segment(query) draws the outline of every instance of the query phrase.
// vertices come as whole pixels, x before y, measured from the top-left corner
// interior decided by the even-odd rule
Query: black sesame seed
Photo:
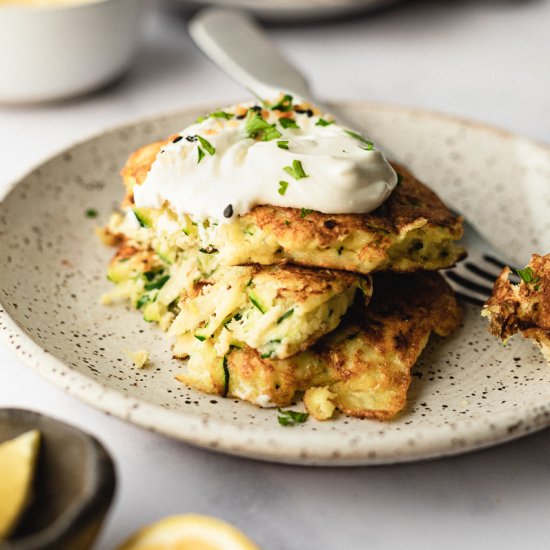
[[[311,109],[305,109],[307,110],[301,109],[295,109],[295,112],[299,114],[305,114],[309,117],[312,117],[314,113],[313,112]]]
[[[231,204],[230,204],[224,209],[223,213],[224,217],[229,218],[231,218],[233,215],[233,208]]]
[[[188,137],[187,135],[185,139],[190,142],[196,142],[198,139],[196,135],[189,135]]]
[[[184,138],[181,136],[177,136],[172,142],[172,143],[176,143],[182,140]]]
[[[235,117],[237,120],[241,120],[245,118],[245,116],[243,113],[242,115],[238,115]]]
[[[251,106],[250,110],[258,112],[261,112],[262,111],[262,107],[261,107],[257,105],[256,105],[252,107]]]
[[[324,226],[328,229],[333,229],[335,226],[336,228],[337,223],[335,220],[331,219],[324,221]]]

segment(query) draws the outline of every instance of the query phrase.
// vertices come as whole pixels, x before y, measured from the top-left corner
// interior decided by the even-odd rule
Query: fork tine
[[[495,274],[485,270],[470,262],[465,262],[464,265],[467,270],[481,278],[487,280],[493,284],[497,276]]]
[[[517,269],[501,260],[498,254],[484,236],[467,219],[463,218],[464,235],[461,244],[468,250],[468,259],[449,270],[443,272],[448,282],[460,299],[481,306],[493,292],[493,285],[503,268],[509,265],[513,271],[510,275],[511,282],[516,285],[520,278],[516,275]]]
[[[446,276],[459,285],[464,288],[480,294],[484,296],[489,296],[492,292],[492,288],[488,286],[481,285],[475,282],[464,277],[455,271],[447,271]]]
[[[510,268],[514,274],[516,273],[519,268],[517,266],[513,266],[509,264],[505,263],[491,255],[487,254],[484,254],[483,257],[484,260],[496,266],[501,270],[506,267],[510,267]]]
[[[455,295],[460,299],[467,302],[479,307],[483,307],[484,303],[484,301],[474,297],[455,290]]]

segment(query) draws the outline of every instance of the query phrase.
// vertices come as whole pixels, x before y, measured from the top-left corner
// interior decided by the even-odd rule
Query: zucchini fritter
[[[518,286],[513,284],[509,281],[510,268],[504,268],[495,283],[492,296],[485,304],[482,315],[490,319],[489,331],[494,335],[504,340],[519,332],[526,338],[534,339],[540,349],[550,363],[550,254],[543,256],[534,254],[525,269],[520,271],[521,280]]]
[[[262,358],[286,358],[307,348],[325,334],[335,329],[354,300],[357,289],[363,293],[363,303],[368,303],[372,292],[372,280],[355,274],[331,270],[319,270],[291,265],[227,267],[206,279],[200,268],[196,256],[190,255],[187,259],[180,255],[177,262],[169,264],[151,249],[143,250],[123,243],[111,263],[107,276],[118,286],[102,298],[104,303],[128,300],[138,309],[142,310],[145,321],[155,321],[172,336],[188,335],[198,340],[208,340],[222,356],[232,347],[248,346],[259,351]]]
[[[167,206],[162,209],[141,209],[137,214],[142,225],[152,227],[155,234],[161,217],[163,227],[167,218],[174,218],[177,227],[185,229],[185,236],[178,231],[164,237],[170,245],[185,249],[213,247],[218,253],[215,259],[221,265],[244,265],[254,263],[269,265],[290,262],[297,264],[367,273],[384,270],[403,272],[449,268],[464,256],[464,250],[454,243],[462,237],[462,219],[451,213],[437,196],[402,166],[393,165],[402,179],[387,201],[373,212],[365,214],[342,214],[334,215],[266,205],[256,207],[246,214],[226,223],[218,224],[208,221],[203,224],[186,216],[176,219]],[[122,206],[133,204],[133,187],[143,182],[152,163],[166,141],[153,143],[138,150],[130,156],[121,174],[128,192]]]
[[[223,357],[217,353],[214,345],[208,341],[200,341],[190,335],[180,337],[173,349],[175,357],[190,357],[184,371],[177,379],[204,392],[238,397],[262,406],[284,406],[289,405],[297,391],[305,391],[304,402],[311,415],[320,419],[329,418],[335,408],[355,417],[389,419],[404,407],[411,378],[410,371],[427,342],[431,331],[443,337],[449,334],[459,325],[460,311],[452,291],[439,274],[423,272],[409,275],[377,274],[374,278],[374,295],[368,307],[355,309],[343,320],[339,327],[308,349],[290,358],[281,360],[262,358],[259,352],[248,347],[232,348]]]
[[[183,300],[180,304],[180,312],[170,328],[170,333],[177,336],[184,335],[191,336],[200,341],[208,340],[214,347],[218,355],[223,356],[232,348],[241,348],[247,346],[258,351],[261,358],[287,358],[309,347],[322,336],[336,328],[353,301],[357,290],[362,290],[364,302],[368,302],[372,293],[371,281],[354,274],[336,271],[311,269],[289,265],[284,267],[260,266],[234,267],[226,269],[224,275],[214,284],[204,286],[196,297]]]

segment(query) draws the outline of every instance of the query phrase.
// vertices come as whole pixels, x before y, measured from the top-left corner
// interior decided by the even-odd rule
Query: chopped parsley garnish
[[[298,424],[304,423],[308,418],[310,414],[296,411],[288,410],[285,411],[278,407],[278,421],[280,425],[285,426],[294,426]]]
[[[283,321],[287,319],[293,315],[294,309],[292,308],[286,312],[280,317],[278,318],[277,323],[278,324],[282,323]]]
[[[320,126],[325,127],[334,124],[334,121],[328,121],[322,118],[318,118],[320,119],[316,122],[316,126]]]
[[[144,285],[144,289],[148,291],[156,289],[161,289],[170,278],[170,275],[164,275],[149,282]]]
[[[275,128],[275,124],[270,124],[258,113],[252,110],[250,110],[245,126],[248,137],[261,139],[263,141],[270,141],[279,138],[282,134]]]
[[[287,140],[280,140],[282,141],[277,141],[277,146],[281,149],[287,150],[290,148],[288,147],[289,141]]]
[[[528,284],[533,283],[537,284],[540,280],[540,277],[537,276],[530,266],[527,266],[523,269],[517,269],[516,272],[524,282]]]
[[[298,129],[299,127],[295,120],[294,119],[286,118],[281,118],[280,117],[279,122],[284,129],[288,129],[289,128],[294,129]]]
[[[139,298],[136,303],[136,309],[140,309],[151,300],[150,294],[144,293]]]
[[[206,336],[202,335],[194,334],[194,336],[197,340],[202,341],[206,340]]]
[[[206,151],[210,155],[214,155],[216,151],[216,150],[211,144],[211,143],[204,138],[200,136],[197,136],[198,139],[202,146]]]
[[[404,179],[402,175],[400,173],[396,172],[397,176],[397,181],[396,186],[397,186],[401,185]]]
[[[292,162],[292,166],[285,166],[284,169],[290,176],[297,180],[308,177],[308,174],[306,174],[300,160],[295,160]]]
[[[228,120],[232,119],[235,115],[231,113],[228,113],[224,111],[218,111],[214,112],[209,115],[210,117],[219,118],[223,119]]]
[[[301,212],[300,214],[301,218],[304,218],[312,212],[314,210],[303,208],[301,208]]]
[[[279,186],[278,193],[282,196],[284,196],[288,187],[289,183],[286,181],[282,180],[280,181],[279,182]]]
[[[345,133],[364,144],[366,146],[361,148],[368,150],[373,150],[374,146],[372,142],[364,138],[364,137],[357,133],[350,130],[345,130]]]
[[[198,154],[198,159],[197,164],[201,162],[205,156],[205,154],[201,147],[199,147],[197,148]]]
[[[291,95],[285,94],[281,100],[277,103],[269,108],[272,110],[278,110],[282,112],[287,112],[291,110],[292,108],[292,104],[293,98]]]
[[[98,216],[98,212],[96,209],[92,208],[88,208],[85,212],[86,217],[91,218],[95,218]]]

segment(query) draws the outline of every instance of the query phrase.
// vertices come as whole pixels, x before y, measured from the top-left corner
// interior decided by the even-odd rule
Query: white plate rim
[[[331,434],[327,434],[324,442],[318,441],[304,454],[300,427],[285,431],[284,450],[278,440],[277,451],[273,449],[273,440],[262,436],[263,430],[256,428],[241,428],[228,421],[214,420],[191,413],[169,410],[109,387],[76,371],[46,351],[21,329],[6,311],[0,297],[0,330],[0,340],[25,364],[46,380],[70,395],[97,409],[142,427],[194,445],[229,454],[269,461],[302,465],[341,466],[375,465],[417,461],[461,454],[507,442],[543,429],[550,425],[550,401],[543,405],[527,407],[516,413],[504,411],[494,415],[488,434],[486,426],[471,421],[459,422],[450,427],[439,428],[438,438],[443,440],[442,433],[446,432],[447,445],[435,444],[429,437],[423,438],[408,450],[401,449],[399,454],[395,453],[396,436],[378,442],[375,451],[367,445],[337,450],[330,444]],[[550,146],[507,130],[462,117],[422,108],[371,101],[339,101],[333,103],[347,107],[374,108],[389,111],[403,111],[416,116],[441,119],[514,140],[550,154]],[[0,196],[0,203],[23,181],[37,169],[76,147],[97,139],[106,134],[188,112],[205,111],[214,107],[211,103],[135,119],[123,124],[114,125],[62,148],[35,165],[5,187]]]

